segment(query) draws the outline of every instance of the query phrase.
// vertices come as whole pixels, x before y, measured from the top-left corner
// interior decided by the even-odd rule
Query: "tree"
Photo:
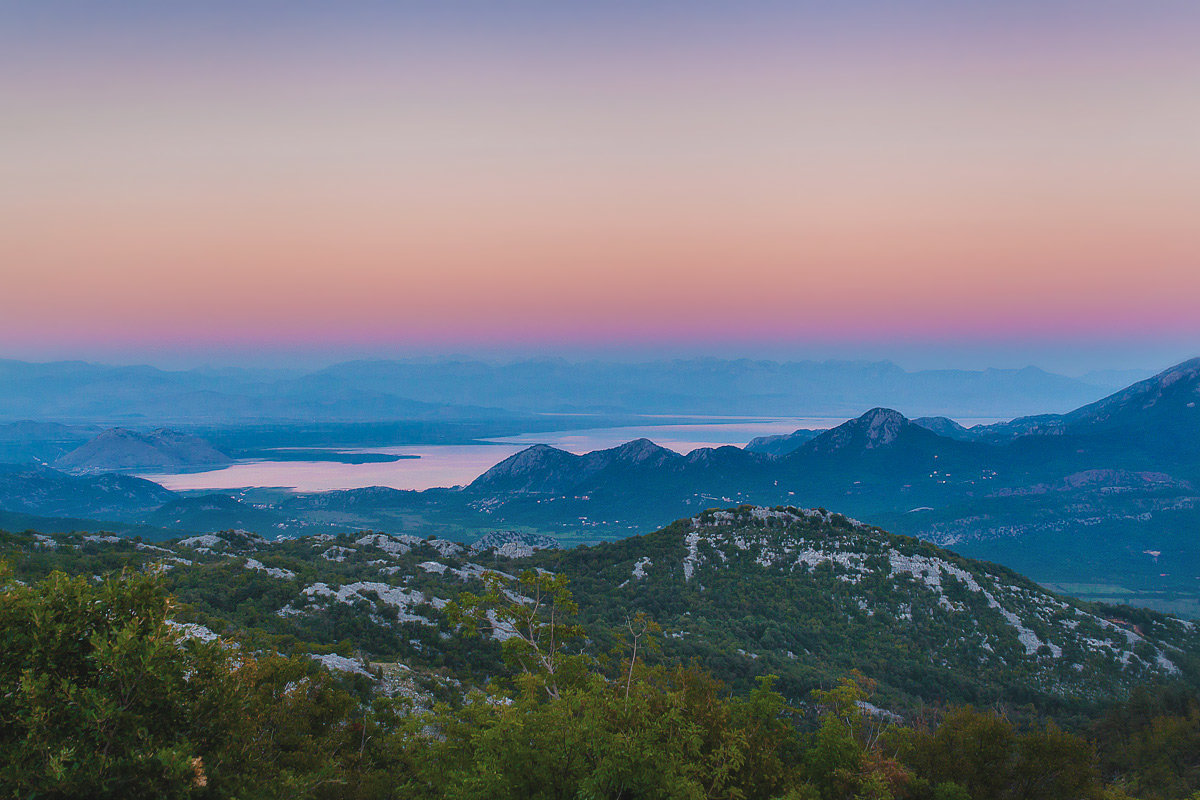
[[[568,653],[568,645],[582,637],[584,630],[574,621],[579,609],[570,594],[567,577],[528,569],[515,579],[508,579],[495,571],[484,575],[486,591],[481,595],[462,593],[457,602],[449,604],[446,609],[447,618],[467,636],[492,635],[501,640],[506,662],[517,667],[528,685],[538,687],[554,698],[560,697],[562,679],[577,680],[586,670],[585,660],[581,655]]]
[[[341,791],[368,785],[369,764],[363,758],[368,737],[384,738],[380,726],[362,705],[311,660],[268,655],[257,658],[227,645],[186,639],[168,623],[175,609],[157,577],[128,572],[101,582],[56,573],[28,587],[11,580],[6,566],[0,563],[0,795],[60,798],[340,796]]]
[[[6,755],[0,770],[0,785],[20,795],[117,797],[140,796],[183,797],[204,788],[208,781],[198,745],[188,737],[190,710],[206,687],[190,675],[197,664],[206,676],[218,654],[210,647],[181,644],[179,636],[164,624],[170,604],[155,578],[131,575],[97,584],[84,577],[68,578],[58,572],[32,587],[14,584],[5,567],[0,579],[5,585],[0,599],[0,750]]]
[[[909,783],[912,775],[898,762],[884,753],[881,746],[890,723],[866,713],[866,704],[876,683],[856,671],[849,678],[840,678],[837,686],[829,690],[812,692],[813,701],[822,711],[818,729],[813,735],[805,757],[805,775],[822,800],[890,800],[897,791]]]
[[[1060,731],[1052,722],[1021,733],[1004,717],[967,707],[950,711],[936,728],[905,732],[902,761],[945,794],[947,784],[954,783],[973,800],[1058,800],[1062,798],[1100,797],[1101,788],[1094,751],[1085,739]]]

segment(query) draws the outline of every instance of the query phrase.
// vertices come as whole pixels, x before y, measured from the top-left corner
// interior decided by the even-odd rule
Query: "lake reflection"
[[[329,461],[295,461],[247,460],[216,470],[175,474],[144,474],[140,476],[176,491],[235,489],[249,487],[279,487],[304,492],[383,486],[400,489],[422,489],[466,484],[494,464],[525,448],[519,445],[483,444],[479,445],[435,445],[357,450],[351,452],[391,452],[419,457],[384,463],[349,464]]]

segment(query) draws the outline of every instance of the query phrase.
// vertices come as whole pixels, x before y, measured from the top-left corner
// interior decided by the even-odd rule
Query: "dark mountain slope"
[[[56,517],[109,518],[125,521],[136,519],[175,497],[173,493],[155,483],[135,477],[116,474],[74,476],[46,467],[0,465],[0,510]]]
[[[100,429],[95,427],[70,426],[59,423],[22,420],[14,422],[0,424],[0,463],[48,463],[86,442],[97,434]]]
[[[672,466],[683,458],[679,454],[654,444],[647,439],[638,439],[613,448],[577,455],[545,445],[535,445],[504,460],[472,482],[467,489],[473,492],[519,492],[564,493],[584,489],[614,481],[623,482],[631,472],[655,471]]]
[[[1141,447],[1176,454],[1200,454],[1200,357],[1182,363],[1100,400],[1065,414],[1024,417],[1005,423],[972,429],[977,435],[995,439],[1035,435],[1117,436]]]
[[[1149,446],[1200,454],[1200,357],[1183,363],[1099,401],[1065,415],[1063,419],[1065,431],[1077,434],[1115,432],[1125,436],[1138,435],[1145,437]]]
[[[232,529],[253,530],[271,536],[286,526],[293,531],[300,526],[274,510],[257,507],[230,496],[219,494],[209,494],[201,496],[176,498],[166,503],[158,509],[146,516],[145,521],[152,525],[186,531],[208,532]]]

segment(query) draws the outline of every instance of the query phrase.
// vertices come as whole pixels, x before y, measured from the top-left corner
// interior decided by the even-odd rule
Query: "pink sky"
[[[1200,335],[1200,63],[1194,14],[1182,12],[1177,24],[1097,26],[1029,33],[1034,24],[1000,32],[986,26],[892,35],[852,19],[826,42],[763,27],[722,37],[706,32],[592,41],[560,19],[556,25],[582,40],[445,32],[419,40],[366,27],[323,35],[319,26],[256,43],[251,36],[189,40],[177,52],[157,38],[151,53],[128,50],[128,39],[80,34],[25,47],[0,74],[0,298],[0,351],[39,343],[345,343],[386,344],[827,338]]]

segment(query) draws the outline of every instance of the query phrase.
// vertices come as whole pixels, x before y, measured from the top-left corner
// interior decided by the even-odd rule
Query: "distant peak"
[[[884,407],[877,407],[868,411],[858,418],[861,421],[871,425],[882,424],[886,422],[904,422],[908,421],[906,417],[896,410]]]
[[[868,450],[885,447],[897,440],[905,429],[912,426],[911,422],[899,412],[889,408],[877,407],[822,434],[811,441],[806,447],[813,452],[831,452],[850,448]]]
[[[647,438],[639,438],[622,444],[613,449],[629,453],[656,452],[665,449]]]
[[[859,418],[860,425],[865,427],[865,448],[871,449],[888,445],[895,441],[903,427],[908,424],[908,420],[900,413],[892,409],[879,407],[871,410]]]
[[[103,431],[90,441],[58,458],[54,465],[75,470],[116,470],[155,467],[182,467],[230,464],[232,459],[201,438],[166,429],[159,429],[147,434],[123,428],[115,427]]]
[[[565,471],[569,470],[577,464],[579,457],[566,451],[544,444],[535,444],[503,460],[489,469],[470,484],[475,488],[495,488],[520,491],[541,490],[554,481]]]
[[[574,456],[566,451],[540,442],[520,451],[501,462],[497,466],[511,465],[516,466],[527,466],[531,464],[540,463],[547,457]]]
[[[638,464],[652,460],[659,461],[669,458],[678,457],[677,453],[661,446],[646,438],[640,438],[622,444],[607,451],[612,457],[623,462]]]

